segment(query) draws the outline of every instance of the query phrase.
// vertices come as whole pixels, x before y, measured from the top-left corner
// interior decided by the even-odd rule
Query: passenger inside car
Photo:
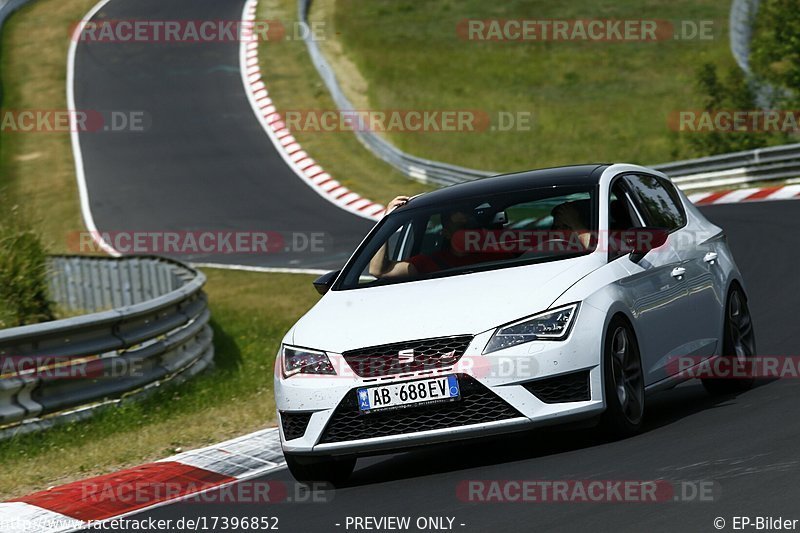
[[[412,277],[435,273],[440,271],[508,258],[514,255],[506,252],[488,251],[467,251],[453,246],[452,239],[458,232],[468,230],[481,230],[481,224],[466,212],[459,210],[441,213],[442,228],[441,232],[442,238],[440,249],[432,253],[418,254],[401,261],[394,261],[388,258],[386,243],[381,247],[369,263],[369,274],[377,278],[386,279]],[[387,206],[388,211],[406,203],[398,200],[405,197],[398,197]]]

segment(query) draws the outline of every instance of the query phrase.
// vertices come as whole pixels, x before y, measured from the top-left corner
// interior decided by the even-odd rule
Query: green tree
[[[757,86],[755,81],[748,79],[738,67],[732,67],[724,79],[718,73],[716,65],[705,62],[698,71],[696,78],[698,91],[703,99],[702,109],[711,114],[721,111],[741,110],[746,111],[758,109],[757,100]],[[682,132],[681,136],[691,156],[713,155],[757,148],[767,146],[774,137],[775,133],[749,131],[743,132],[710,131],[706,132]]]
[[[761,0],[755,22],[750,57],[751,67],[755,75],[779,90],[777,96],[780,104],[796,108],[800,103],[800,3],[796,0]]]

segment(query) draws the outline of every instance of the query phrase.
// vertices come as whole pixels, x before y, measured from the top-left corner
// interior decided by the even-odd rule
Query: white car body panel
[[[330,291],[295,325],[292,345],[342,353],[351,349],[403,341],[466,334],[476,334],[549,308],[553,301],[579,279],[604,265],[602,257],[593,254],[567,260],[437,279],[422,280],[361,290]],[[452,314],[459,309],[458,320],[449,320],[447,315]],[[478,311],[478,305],[482,309],[492,309],[491,314]],[[387,320],[386,307],[391,306],[391,315]],[[375,324],[376,319],[387,322],[379,327]],[[537,279],[537,286],[530,286],[530,279]],[[517,298],[509,298],[509,291],[514,292]],[[436,302],[448,302],[444,306]]]

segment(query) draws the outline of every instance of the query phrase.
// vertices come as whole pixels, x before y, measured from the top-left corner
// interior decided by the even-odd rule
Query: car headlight
[[[554,341],[566,339],[577,312],[579,305],[575,303],[547,311],[497,329],[485,348],[483,352],[485,354],[536,340],[550,340]]]
[[[282,366],[283,376],[287,378],[297,374],[324,374],[335,375],[335,370],[329,358],[324,352],[301,348],[292,347],[283,345],[282,348]]]

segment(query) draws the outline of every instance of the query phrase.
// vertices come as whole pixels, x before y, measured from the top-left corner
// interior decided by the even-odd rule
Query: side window
[[[631,202],[630,194],[624,185],[624,181],[620,179],[611,187],[609,199],[609,219],[608,223],[609,233],[609,262],[627,254],[631,251],[625,242],[625,236],[633,229],[641,227],[640,216],[635,207]]]
[[[441,250],[442,246],[442,238],[441,234],[442,226],[441,217],[439,214],[435,214],[428,219],[422,238],[420,249],[414,252],[429,255]]]
[[[387,240],[387,253],[388,257],[394,260],[400,259],[402,255],[402,250],[407,239],[408,230],[410,225],[406,224],[395,231]]]
[[[624,231],[633,228],[641,227],[639,216],[630,201],[630,197],[623,185],[622,180],[618,180],[612,187],[610,193],[609,216],[609,229],[613,231]]]
[[[665,229],[672,231],[681,227],[686,224],[686,217],[678,196],[671,184],[654,176],[644,175],[631,175],[626,177],[631,186],[636,201],[640,208],[648,226]]]

